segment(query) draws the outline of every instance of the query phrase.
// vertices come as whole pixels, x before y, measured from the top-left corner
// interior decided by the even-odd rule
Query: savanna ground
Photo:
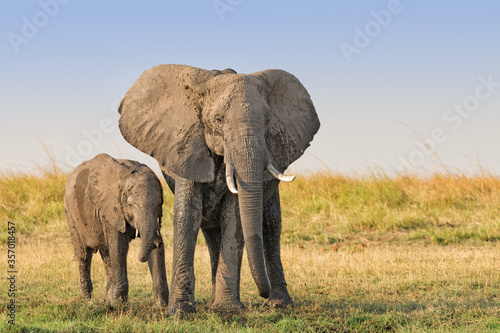
[[[4,278],[0,279],[0,331],[69,332],[114,332],[166,331],[183,332],[236,331],[374,332],[389,331],[404,332],[427,331],[479,332],[500,331],[500,179],[492,176],[436,175],[425,177],[408,176],[388,177],[384,175],[362,176],[346,176],[329,173],[322,173],[299,176],[295,182],[281,185],[283,217],[282,257],[290,293],[294,299],[294,306],[284,310],[271,310],[264,306],[265,300],[259,298],[245,259],[242,270],[242,300],[248,310],[238,314],[222,314],[213,312],[204,306],[211,293],[209,255],[200,232],[195,261],[197,314],[184,320],[165,316],[164,309],[153,306],[150,276],[146,265],[137,261],[138,241],[132,241],[129,256],[129,303],[113,309],[108,308],[103,301],[105,290],[104,270],[100,257],[95,255],[92,270],[94,285],[94,300],[89,302],[79,298],[78,271],[66,225],[63,205],[64,185],[68,174],[55,171],[40,175],[0,175],[0,216],[1,226],[0,245],[3,249]],[[17,293],[16,325],[8,324],[7,246],[7,221],[15,222],[17,241],[16,247]],[[173,196],[166,189],[162,232],[166,247],[167,275],[171,276]]]

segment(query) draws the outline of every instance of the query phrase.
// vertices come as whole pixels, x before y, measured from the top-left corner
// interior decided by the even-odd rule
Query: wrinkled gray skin
[[[169,306],[170,313],[194,312],[194,273],[193,262],[197,232],[202,228],[211,256],[213,292],[209,303],[217,308],[243,308],[239,295],[241,259],[244,244],[253,278],[262,297],[269,298],[269,306],[283,307],[291,302],[284,276],[280,255],[281,214],[278,181],[266,169],[269,163],[281,172],[302,155],[319,128],[319,121],[312,102],[306,90],[294,76],[282,70],[268,70],[247,75],[237,74],[232,70],[210,71],[182,65],[159,65],[144,72],[125,95],[119,108],[120,116],[119,125],[123,137],[135,147],[153,157],[158,161],[169,186],[175,194],[174,209],[174,246],[173,273]],[[238,195],[231,193],[226,182],[226,170],[229,180],[237,185]]]
[[[93,288],[91,278],[91,264],[93,253],[99,251],[105,266],[107,284],[106,299],[110,304],[128,300],[128,283],[126,261],[130,241],[135,238],[137,231],[141,240],[139,259],[142,262],[148,261],[153,283],[153,292],[156,303],[167,306],[169,294],[166,278],[163,241],[160,232],[163,197],[161,184],[153,171],[146,166],[135,161],[127,160],[117,160],[105,154],[101,154],[90,160],[81,164],[72,172],[67,181],[65,191],[65,207],[68,225],[75,252],[75,257],[79,262],[81,294],[84,298],[91,298]]]

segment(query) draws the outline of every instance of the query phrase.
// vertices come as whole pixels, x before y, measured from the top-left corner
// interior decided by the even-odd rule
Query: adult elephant
[[[213,292],[210,304],[219,307],[243,307],[239,299],[239,281],[243,243],[243,238],[252,275],[261,296],[269,299],[269,306],[283,307],[292,302],[287,290],[280,255],[281,211],[277,178],[288,181],[294,179],[279,173],[304,153],[320,125],[314,106],[305,88],[293,75],[281,70],[268,70],[246,75],[237,73],[231,69],[210,71],[183,65],[159,65],[144,72],[125,95],[119,108],[121,133],[130,144],[153,157],[158,161],[169,186],[175,194],[174,207],[174,248],[173,273],[169,305],[170,313],[194,311],[194,274],[193,261],[197,234],[201,225],[211,256]]]

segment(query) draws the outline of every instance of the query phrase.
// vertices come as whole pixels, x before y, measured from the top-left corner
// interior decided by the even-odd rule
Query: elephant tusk
[[[137,228],[136,231],[136,235],[135,236],[136,238],[139,237],[139,232]]]
[[[226,182],[229,189],[233,194],[237,194],[238,193],[234,180],[234,169],[230,164],[226,164]]]
[[[289,182],[293,181],[295,179],[295,175],[289,176],[285,175],[277,170],[270,162],[267,167],[267,168],[272,175],[276,178],[282,181]]]

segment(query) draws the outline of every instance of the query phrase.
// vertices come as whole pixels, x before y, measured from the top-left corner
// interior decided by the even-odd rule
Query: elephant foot
[[[85,281],[87,282],[81,283],[80,288],[80,297],[84,299],[90,300],[92,297],[93,290],[93,286],[91,282],[89,281]]]
[[[282,296],[281,297],[271,296],[269,300],[266,304],[269,308],[279,309],[283,309],[287,307],[294,302],[287,292]]]
[[[211,297],[208,301],[207,300],[206,307],[211,308],[215,302],[215,296],[213,293]]]
[[[108,297],[106,298],[106,302],[108,306],[113,308],[122,304],[128,303],[128,295],[120,295],[122,296]]]
[[[155,295],[155,304],[158,306],[163,307],[167,307],[168,305],[169,296],[168,292],[158,295]]]
[[[89,302],[92,298],[92,296],[91,292],[85,291],[81,291],[80,296],[82,299],[89,300]]]
[[[155,298],[155,305],[161,307],[167,307],[168,305],[168,298],[166,299],[161,298],[157,298],[156,300]]]
[[[167,312],[169,315],[181,318],[183,318],[192,314],[196,313],[196,309],[195,306],[189,303],[180,301],[172,304],[168,305]]]
[[[214,301],[210,306],[211,309],[217,312],[230,313],[241,312],[245,310],[245,307],[240,301],[236,300],[225,300],[223,301]]]

